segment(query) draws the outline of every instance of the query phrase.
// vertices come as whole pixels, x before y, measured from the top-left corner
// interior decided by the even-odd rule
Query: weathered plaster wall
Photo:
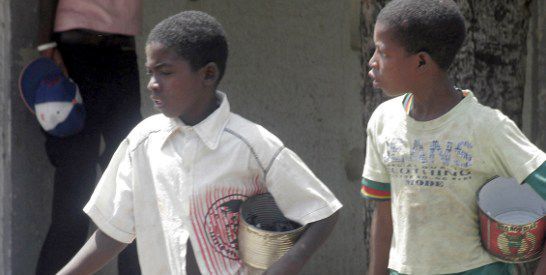
[[[10,135],[11,128],[10,119],[10,94],[4,91],[10,90],[10,79],[11,79],[9,66],[10,62],[10,49],[9,44],[11,32],[10,27],[10,15],[9,0],[0,0],[0,104],[0,184],[0,251],[2,251],[0,258],[0,273],[5,274],[10,268],[11,240],[10,236],[11,228],[11,219],[10,215],[11,209],[11,187],[10,162],[11,164]]]
[[[9,149],[11,153],[10,164],[11,185],[7,186],[10,194],[3,194],[9,197],[10,202],[8,215],[11,223],[8,229],[10,236],[10,248],[9,252],[11,271],[5,274],[33,274],[39,251],[49,223],[52,186],[52,169],[46,157],[43,145],[44,139],[36,119],[26,108],[19,97],[18,82],[19,73],[24,65],[37,56],[35,49],[36,44],[35,39],[37,31],[37,0],[28,0],[26,1],[10,1],[11,20],[10,57],[9,68],[11,72],[11,76],[9,88],[2,92],[10,96],[10,100],[0,104],[9,109],[9,121],[11,128]]]

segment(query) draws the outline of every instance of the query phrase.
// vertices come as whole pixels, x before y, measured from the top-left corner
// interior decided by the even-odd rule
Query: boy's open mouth
[[[373,71],[374,70],[369,70],[367,76],[368,74],[368,76],[372,81],[372,83],[374,88],[378,88],[379,83],[380,81],[376,79],[376,77]]]
[[[153,102],[155,107],[159,108],[163,106],[163,102],[159,99],[154,97],[150,97]]]

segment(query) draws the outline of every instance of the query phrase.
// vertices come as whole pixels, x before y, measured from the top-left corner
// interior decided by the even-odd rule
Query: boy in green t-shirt
[[[449,79],[447,71],[465,38],[464,20],[454,1],[438,0],[393,0],[379,13],[374,30],[375,51],[369,62],[370,70],[368,74],[373,80],[373,87],[382,89],[385,94],[394,98],[380,105],[370,118],[367,129],[367,146],[361,193],[364,197],[378,200],[372,221],[370,266],[368,274],[502,274],[511,274],[513,265],[497,262],[481,246],[478,226],[476,194],[486,181],[495,176],[512,177],[531,186],[545,199],[546,155],[526,138],[512,121],[500,112],[480,104],[471,91],[455,88]],[[546,274],[545,264],[542,260],[536,274]]]

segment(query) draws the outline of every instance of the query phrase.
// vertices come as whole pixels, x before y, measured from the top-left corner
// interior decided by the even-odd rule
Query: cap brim
[[[61,69],[56,65],[52,59],[44,57],[41,57],[36,59],[27,65],[22,71],[19,77],[19,89],[21,97],[29,110],[33,113],[35,112],[34,104],[36,92],[42,80],[47,76],[54,74],[62,74]]]

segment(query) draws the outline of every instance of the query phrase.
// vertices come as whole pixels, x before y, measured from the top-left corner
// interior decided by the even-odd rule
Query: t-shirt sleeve
[[[268,190],[272,195],[280,209],[286,217],[303,225],[329,217],[343,206],[325,184],[320,181],[299,157],[294,152],[287,148],[283,148],[277,156],[272,161],[271,167],[266,175],[266,185]]]
[[[546,162],[543,163],[543,164],[527,177],[524,181],[524,182],[528,184],[545,200],[546,200]]]
[[[488,143],[493,156],[491,160],[494,171],[497,175],[505,177],[514,177],[518,182],[522,183],[527,177],[541,166],[546,160],[546,154],[528,140],[526,136],[522,133],[514,122],[504,115],[498,124],[490,128],[493,132],[487,138],[492,141]]]
[[[361,195],[367,199],[388,200],[391,198],[390,183],[390,177],[387,169],[382,160],[381,154],[379,152],[379,148],[375,138],[374,123],[372,118],[370,121],[367,130],[366,155],[362,178]]]
[[[130,243],[135,239],[133,205],[132,170],[128,149],[128,143],[125,139],[118,148],[101,178],[90,200],[84,208],[84,212],[88,214],[101,231],[119,242]]]

